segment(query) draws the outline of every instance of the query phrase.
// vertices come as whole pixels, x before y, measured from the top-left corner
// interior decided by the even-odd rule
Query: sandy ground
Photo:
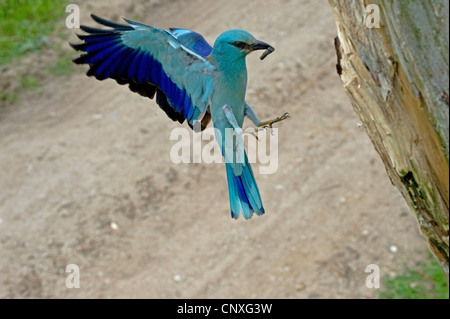
[[[279,124],[279,169],[274,175],[259,175],[257,163],[253,165],[266,211],[265,216],[235,221],[230,217],[224,164],[172,164],[169,155],[174,142],[169,139],[172,129],[178,127],[152,101],[140,97],[110,80],[101,82],[83,75],[87,68],[80,67],[72,77],[58,77],[44,83],[40,92],[23,94],[17,103],[0,111],[0,297],[17,298],[377,298],[377,291],[366,287],[366,266],[373,263],[380,267],[382,279],[397,272],[426,250],[412,214],[398,191],[391,185],[382,163],[349,103],[335,70],[336,59],[333,44],[336,33],[333,17],[326,1],[301,0],[257,0],[135,1],[124,5],[122,1],[98,1],[89,5],[80,0],[82,21],[88,24],[90,11],[113,20],[125,16],[163,28],[174,26],[193,29],[203,34],[211,43],[225,29],[242,28],[274,46],[277,50],[261,63],[258,53],[248,57],[249,81],[247,100],[263,119],[290,112],[292,119]],[[80,289],[66,288],[66,267],[74,263],[80,268]],[[73,32],[62,27],[61,32]]]

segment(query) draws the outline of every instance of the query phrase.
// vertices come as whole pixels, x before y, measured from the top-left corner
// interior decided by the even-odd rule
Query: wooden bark
[[[335,43],[338,59],[337,68],[351,102],[373,144],[383,161],[391,181],[400,191],[415,214],[422,234],[443,268],[448,280],[449,266],[449,64],[449,0],[329,0],[336,20],[338,34]],[[379,28],[366,26],[366,17],[372,20],[374,11],[365,12],[369,4],[375,4],[379,9]]]

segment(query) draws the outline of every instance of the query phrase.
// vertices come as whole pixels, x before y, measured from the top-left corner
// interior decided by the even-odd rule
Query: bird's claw
[[[269,129],[273,130],[273,124],[280,122],[286,119],[290,118],[290,114],[287,112],[283,114],[283,115],[272,120],[266,121],[261,123],[256,127],[251,127],[244,130],[243,133],[252,135],[259,141],[257,134],[260,131]]]
[[[258,128],[250,127],[246,129],[243,132],[243,134],[249,134],[253,136],[259,141],[259,139],[256,133],[259,132],[260,129]]]
[[[264,128],[262,129],[272,128],[273,126],[273,124],[280,122],[286,119],[290,118],[290,114],[287,112],[283,114],[283,115],[272,120],[267,121],[263,122],[258,126]]]

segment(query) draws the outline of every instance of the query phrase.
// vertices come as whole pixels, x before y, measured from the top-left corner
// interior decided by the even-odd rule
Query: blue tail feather
[[[245,156],[245,162],[242,170],[242,174],[238,176],[234,176],[232,165],[234,164],[226,163],[226,167],[228,182],[231,212],[232,217],[236,219],[239,217],[239,212],[241,211],[244,218],[247,219],[251,218],[253,213],[260,215],[264,214],[264,209],[261,200],[260,194],[251,168],[246,155]]]

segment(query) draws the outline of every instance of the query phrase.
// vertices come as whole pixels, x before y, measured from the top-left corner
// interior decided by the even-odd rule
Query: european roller
[[[272,46],[256,39],[248,32],[236,29],[226,31],[219,36],[212,47],[208,43],[200,34],[189,30],[181,29],[164,30],[125,19],[128,24],[119,24],[91,15],[96,22],[111,28],[107,29],[98,29],[85,26],[80,28],[88,34],[77,36],[84,42],[80,44],[71,44],[74,49],[86,52],[74,60],[75,64],[89,64],[88,76],[95,76],[98,80],[113,79],[122,85],[128,85],[130,90],[150,99],[156,98],[157,105],[173,120],[182,123],[186,121],[191,128],[204,131],[211,119],[216,133],[215,137],[225,159],[231,214],[236,220],[241,212],[245,219],[251,218],[253,214],[260,215],[265,214],[259,190],[245,151],[242,140],[244,118],[248,117],[257,127],[271,127],[275,123],[289,117],[288,113],[269,121],[261,121],[245,100],[247,80],[246,57],[251,51],[264,50],[261,60],[274,51]]]

